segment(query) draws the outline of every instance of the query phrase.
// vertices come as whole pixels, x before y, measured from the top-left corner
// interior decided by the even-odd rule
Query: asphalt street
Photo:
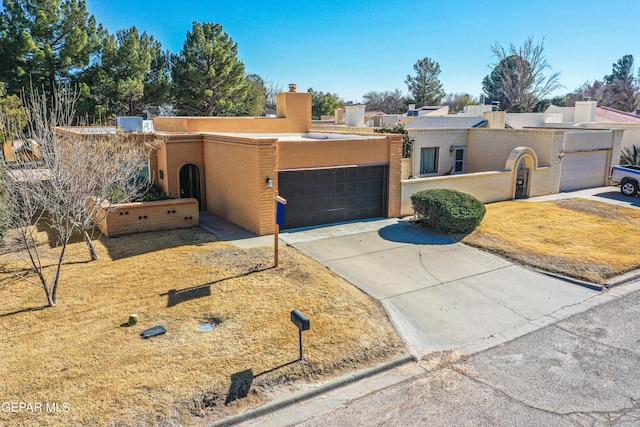
[[[266,426],[302,425],[307,426],[408,426],[420,425],[439,426],[594,426],[605,425],[640,426],[640,282],[635,274],[618,281],[619,286],[609,289],[580,285],[517,266],[504,260],[418,228],[408,222],[391,218],[287,231],[279,239],[309,255],[366,292],[380,300],[395,327],[417,362],[404,363],[387,370],[380,369],[375,375],[360,375],[357,380],[339,379],[340,387],[320,383],[315,393],[309,390],[271,402],[276,409],[261,408],[260,415],[248,413],[221,423]],[[622,198],[613,187],[605,187],[530,199],[526,202],[582,197],[638,210],[638,198]],[[242,247],[269,246],[272,236],[254,237],[216,220],[202,226]]]
[[[245,425],[276,426],[294,425],[299,426],[551,426],[640,426],[640,282],[633,282],[608,292],[607,301],[568,318],[495,347],[456,360],[456,354],[450,354],[434,367],[426,360],[396,370],[387,375],[400,375],[403,370],[425,368],[422,372],[388,386],[381,378],[373,378],[359,385],[361,396],[349,397],[350,390],[338,390],[316,399],[251,422]]]

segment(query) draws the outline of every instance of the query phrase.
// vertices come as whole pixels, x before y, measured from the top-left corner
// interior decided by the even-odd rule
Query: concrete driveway
[[[500,258],[431,232],[410,222],[397,219],[381,219],[282,232],[280,239],[320,262],[365,292],[381,301],[397,331],[413,354],[418,356],[431,351],[453,349],[468,354],[508,341],[573,314],[571,307],[600,293],[599,288],[584,287],[514,265]]]

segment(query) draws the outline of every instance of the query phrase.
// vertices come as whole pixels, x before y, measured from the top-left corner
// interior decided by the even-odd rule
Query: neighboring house
[[[552,104],[545,112],[563,116],[561,120],[545,124],[544,127],[580,128],[601,129],[625,129],[622,144],[623,149],[630,148],[635,145],[640,147],[640,117],[632,113],[628,113],[608,107],[597,107],[596,101],[577,101],[574,107],[559,107]]]
[[[33,161],[37,161],[41,159],[40,153],[40,149],[37,142],[34,140],[31,139],[27,140],[19,140],[7,141],[3,146],[3,155],[5,160],[10,163],[18,161],[24,162],[25,161],[29,162]]]
[[[435,106],[426,106],[415,108],[415,105],[411,104],[405,114],[401,115],[403,117],[411,117],[434,116],[440,116],[449,114],[449,106],[445,105]]]
[[[378,123],[381,123],[381,119],[388,115],[382,111],[376,110],[364,110],[364,118],[365,126],[370,127],[380,127]]]
[[[466,192],[485,202],[522,198],[606,185],[611,165],[618,164],[624,129],[601,130],[579,129],[505,129],[505,112],[490,112],[483,115],[488,125],[483,128],[434,128],[409,131],[414,141],[412,164],[414,179],[402,180],[402,215],[412,214],[410,195],[423,189],[446,188]]]

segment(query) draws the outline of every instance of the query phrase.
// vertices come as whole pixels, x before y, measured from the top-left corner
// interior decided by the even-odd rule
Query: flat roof
[[[329,133],[316,132],[302,133],[238,133],[216,132],[200,132],[204,134],[219,135],[244,138],[261,139],[276,139],[280,141],[302,142],[312,140],[344,140],[367,139],[383,139],[387,136],[380,134],[351,134]]]

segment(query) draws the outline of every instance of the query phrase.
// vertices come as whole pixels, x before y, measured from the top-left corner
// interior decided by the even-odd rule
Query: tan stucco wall
[[[156,152],[157,156],[158,171],[153,174],[157,177],[157,181],[168,194],[171,198],[181,198],[180,192],[179,173],[182,166],[189,163],[196,165],[200,171],[201,194],[201,202],[203,207],[206,206],[206,198],[205,165],[203,155],[202,135],[195,134],[178,134],[174,135],[165,135],[163,142]],[[163,178],[160,180],[160,170],[163,170]]]
[[[357,139],[308,140],[302,141],[280,141],[278,153],[278,168],[281,170],[325,167],[385,163],[389,162],[389,152],[387,136],[371,136]]]
[[[275,118],[261,117],[157,117],[153,119],[156,132],[214,132],[237,133],[305,133],[311,129],[311,93],[303,92],[288,92],[276,94],[277,109]]]
[[[469,140],[467,150],[466,172],[471,173],[487,171],[502,170],[506,160],[513,149],[522,146],[531,148],[536,152],[540,167],[547,167],[552,165],[552,152],[556,159],[561,149],[561,143],[563,136],[562,131],[526,130],[488,129],[470,129],[469,134]]]
[[[513,199],[515,191],[516,170],[512,171],[498,171],[415,179],[401,181],[402,189],[401,216],[413,215],[410,196],[419,191],[431,189],[448,189],[460,191],[471,195],[484,203]],[[531,172],[530,181],[530,197],[551,194],[558,191],[558,181],[551,178],[551,168],[540,168]]]
[[[430,175],[420,175],[420,170],[421,148],[426,147],[439,147],[438,173],[431,176],[443,175],[452,169],[454,164],[454,154],[450,150],[451,147],[467,147],[468,139],[469,129],[422,129],[420,130],[409,130],[409,136],[414,142],[412,169],[414,177],[424,177]],[[469,158],[468,152],[466,155]]]
[[[512,197],[512,188],[513,174],[510,171],[506,172],[486,172],[475,174],[469,174],[427,178],[414,179],[402,181],[402,191],[401,216],[413,215],[413,211],[410,199],[411,195],[419,191],[434,189],[447,189],[460,191],[472,195],[484,203],[508,199]]]

